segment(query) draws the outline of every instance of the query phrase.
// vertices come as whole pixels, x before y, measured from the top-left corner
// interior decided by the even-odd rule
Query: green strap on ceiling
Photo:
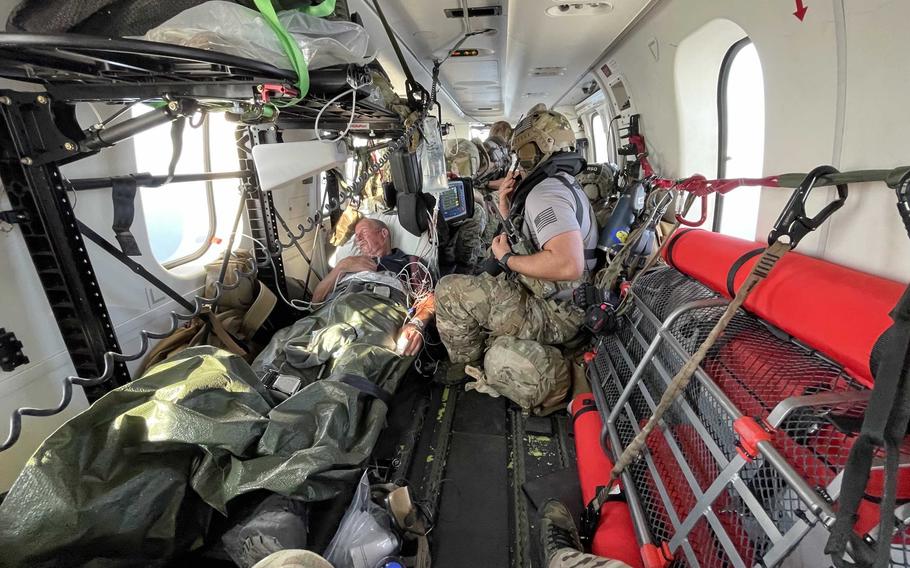
[[[299,96],[290,101],[279,106],[289,106],[295,104],[307,95],[309,88],[309,75],[306,61],[296,41],[280,21],[271,0],[254,0],[255,5],[278,38],[298,77],[296,85],[299,90]],[[324,17],[332,14],[335,9],[335,0],[325,0],[317,5],[298,8],[298,10],[308,15],[316,17]]]

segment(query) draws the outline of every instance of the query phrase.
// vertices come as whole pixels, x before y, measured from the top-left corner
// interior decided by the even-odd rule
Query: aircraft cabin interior
[[[890,0],[177,0],[0,0],[0,407],[0,567],[427,568],[910,567],[910,56],[905,42],[910,2]]]

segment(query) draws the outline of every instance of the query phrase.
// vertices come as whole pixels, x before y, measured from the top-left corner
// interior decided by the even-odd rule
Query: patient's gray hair
[[[381,220],[367,217],[363,217],[358,223],[363,222],[368,222],[372,225],[374,229],[385,229],[389,235],[389,238],[391,238],[391,231],[389,227],[386,223]]]

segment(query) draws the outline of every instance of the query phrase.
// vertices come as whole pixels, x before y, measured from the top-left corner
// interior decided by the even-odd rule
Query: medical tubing
[[[239,286],[242,278],[255,278],[258,271],[255,262],[251,262],[251,272],[245,272],[235,269],[237,278],[235,284],[225,285],[218,282],[212,283],[216,294],[210,299],[198,294],[194,295],[194,311],[186,315],[172,310],[169,315],[172,323],[166,332],[153,332],[144,329],[140,331],[140,349],[135,353],[126,355],[109,350],[103,354],[104,369],[101,375],[95,378],[87,378],[71,375],[64,378],[62,398],[55,407],[45,408],[21,407],[14,410],[10,417],[8,437],[0,446],[0,452],[7,450],[20,439],[22,428],[22,416],[47,417],[58,414],[68,407],[72,400],[73,386],[90,387],[99,385],[112,379],[116,363],[137,360],[146,354],[150,345],[150,339],[165,339],[174,333],[180,326],[180,321],[189,321],[203,313],[206,308],[215,305],[220,299],[224,290],[232,290]]]
[[[433,71],[430,95],[417,117],[401,136],[392,142],[377,161],[363,172],[358,177],[353,184],[353,189],[352,193],[355,197],[359,197],[367,180],[378,172],[391,158],[392,153],[410,140],[414,133],[427,115],[435,103],[437,92],[439,64],[435,64]]]
[[[305,311],[312,310],[314,306],[321,306],[329,302],[327,301],[322,302],[307,302],[299,300],[290,300],[286,297],[284,295],[280,287],[276,286],[275,290],[280,298],[290,307],[299,311]],[[251,240],[258,244],[268,253],[268,257],[274,273],[278,272],[274,261],[272,257],[272,251],[260,240],[245,233],[241,233],[240,236]],[[298,302],[306,307],[300,307],[293,302]],[[337,289],[337,280],[335,285]]]
[[[372,79],[358,85],[352,85],[351,89],[340,93],[325,103],[316,116],[314,123],[314,128],[318,141],[325,143],[332,143],[337,142],[344,138],[349,133],[356,111],[357,91],[360,89],[372,84]],[[344,131],[339,134],[336,138],[330,139],[323,139],[320,133],[319,126],[319,122],[323,113],[331,104],[349,93],[352,95],[352,106],[348,123]]]

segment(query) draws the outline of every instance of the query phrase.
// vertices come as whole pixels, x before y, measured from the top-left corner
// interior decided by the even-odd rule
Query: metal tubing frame
[[[623,388],[610,356],[604,354],[611,375],[617,386],[622,388],[619,399],[606,417],[600,443],[605,446],[608,437],[614,460],[622,447],[615,424],[620,412],[625,410],[635,431],[640,430],[628,402],[637,386],[653,412],[655,403],[641,380],[648,365],[652,364],[664,381],[672,379],[655,353],[663,340],[684,360],[690,355],[668,331],[677,318],[687,311],[725,305],[727,300],[719,298],[690,302],[678,308],[662,321],[631,291],[640,317],[632,326],[632,339],[647,349],[636,366],[626,346],[616,338],[617,349],[633,373]],[[700,497],[685,519],[680,524],[647,450],[645,456],[652,476],[676,531],[669,544],[671,552],[688,545],[687,536],[703,515],[715,531],[715,535],[729,553],[726,531],[716,521],[711,505],[730,484],[735,489],[773,545],[764,555],[763,561],[773,564],[788,555],[814,523],[801,522],[782,534],[738,475],[747,462],[742,456],[734,456],[730,461],[717,460],[723,471]],[[794,469],[770,442],[760,442],[757,446],[762,456],[778,473],[814,517],[828,527],[833,523],[834,515],[830,505],[796,473]],[[777,404],[768,416],[768,423],[777,428],[795,409],[868,400],[869,391],[822,393],[786,399]],[[696,378],[721,407],[732,421],[743,415],[736,406],[700,367],[696,372]],[[683,400],[683,412],[696,428],[697,433],[716,459],[719,448],[700,420],[692,421],[694,410]],[[647,519],[630,475],[624,471],[623,478],[636,524]],[[695,491],[693,480],[675,440],[666,428],[661,429],[690,486]],[[657,327],[657,332],[649,345],[638,328],[642,315]],[[595,398],[602,408],[607,409],[606,396],[599,381],[593,380]],[[829,490],[839,483],[842,472],[829,485]],[[648,528],[636,528],[638,534],[649,534]]]
[[[276,143],[280,141],[278,127],[274,125],[261,126],[239,126],[235,134],[241,170],[249,172],[249,175],[241,178],[241,182],[247,190],[245,196],[251,235],[263,243],[265,248],[257,242],[252,242],[254,254],[262,279],[267,282],[283,295],[287,295],[286,281],[277,228],[278,224],[274,211],[274,203],[270,192],[261,190],[251,150],[255,145],[265,143]],[[244,141],[249,142],[249,149],[242,146]]]
[[[206,172],[195,174],[177,174],[173,176],[161,175],[154,175],[143,173],[114,177],[74,179],[67,180],[69,188],[78,191],[112,188],[116,181],[123,180],[134,181],[138,187],[159,187],[166,182],[169,184],[189,182],[231,179],[239,179],[247,177],[253,174],[248,171],[232,171],[230,172]]]
[[[675,438],[664,423],[660,429],[681,471],[693,494],[700,500],[703,495],[700,486]],[[713,529],[716,537],[735,566],[744,568],[745,565],[737,550],[710,506],[706,506],[698,516],[704,516]],[[639,389],[645,401],[653,415],[657,405],[647,388],[639,382]],[[666,495],[668,499],[665,485],[655,468],[652,472],[653,480],[658,487],[662,498]],[[677,519],[674,523],[675,537],[683,521]],[[669,511],[672,506],[671,502],[664,500],[665,508]],[[634,415],[630,415],[630,419],[636,424],[635,430],[639,430]],[[690,517],[696,509],[694,508],[683,519]],[[625,347],[621,347],[624,356],[628,357]],[[676,549],[670,543],[670,549],[673,553]],[[631,409],[627,407],[627,414]]]
[[[659,495],[665,506],[666,512],[674,529],[680,525],[681,521],[658,474],[657,470],[649,451],[645,449],[640,458],[644,459]],[[630,405],[625,403],[624,408],[634,434],[638,435],[640,429]],[[681,544],[691,566],[700,566],[689,543],[686,541]],[[623,473],[624,488],[635,487],[634,482],[627,468]],[[611,425],[610,430],[611,437],[614,441],[615,447],[622,447],[616,428]],[[640,499],[636,492],[636,499]]]
[[[0,98],[0,177],[14,209],[25,214],[18,224],[77,375],[88,378],[102,376],[104,369],[104,354],[108,351],[121,351],[110,316],[84,242],[78,230],[60,171],[53,159],[41,164],[40,156],[59,151],[69,140],[57,127],[50,97],[43,93],[26,93],[2,90]],[[94,401],[112,388],[129,382],[130,376],[124,362],[115,364],[113,380],[104,385],[86,389],[88,401]]]
[[[641,546],[653,543],[653,538],[651,534],[648,519],[642,507],[636,488],[627,469],[621,475],[621,480],[638,539]],[[601,433],[601,446],[614,463],[618,456],[611,448],[622,447],[615,428],[610,428],[605,424]],[[606,409],[607,405],[601,384],[596,380],[589,380],[599,408]],[[620,388],[615,369],[610,358],[606,357],[607,363],[610,369],[610,375]]]

